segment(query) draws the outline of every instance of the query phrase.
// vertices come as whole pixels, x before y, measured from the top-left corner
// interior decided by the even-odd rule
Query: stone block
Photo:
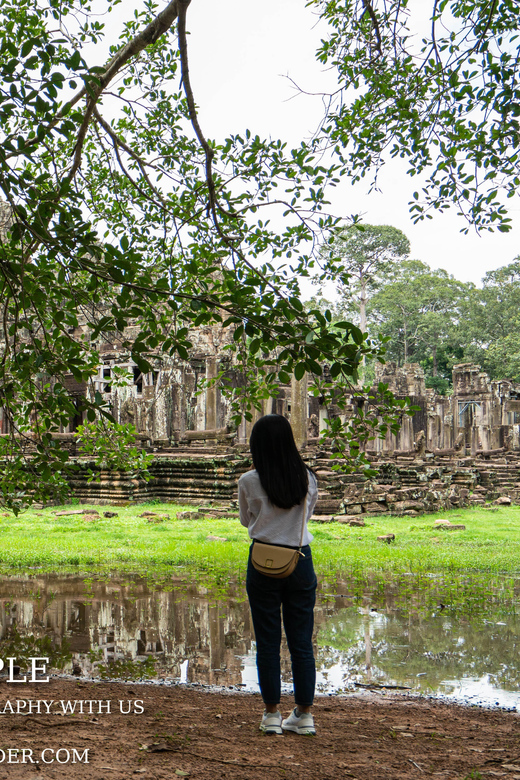
[[[387,511],[387,507],[385,503],[370,502],[372,503],[363,504],[363,508],[365,512],[378,513]]]
[[[370,483],[365,486],[364,491],[366,495],[379,495],[388,491],[392,486],[381,485],[374,483]]]
[[[80,515],[97,515],[100,513],[96,510],[92,510],[82,509],[84,510],[79,510],[61,511],[52,513],[57,517],[65,516]]]
[[[87,514],[83,514],[81,518],[84,522],[93,522],[100,519],[99,513],[95,513]]]
[[[511,505],[512,501],[510,497],[508,496],[502,496],[498,498],[493,502],[497,505],[507,506]]]
[[[345,502],[344,503],[345,514],[346,513],[353,515],[357,515],[362,513],[362,506],[359,504],[349,504]]]
[[[359,496],[364,494],[364,490],[363,486],[351,485],[347,485],[344,490],[344,497],[346,498],[354,496]]]
[[[461,530],[466,530],[466,526],[462,524],[453,524],[449,523],[448,525],[444,525],[438,526],[439,529],[448,531]]]
[[[318,523],[325,524],[333,522],[335,518],[333,516],[329,515],[313,515],[311,518],[312,521]]]
[[[407,500],[405,501],[397,501],[393,507],[394,511],[398,512],[402,511],[422,509],[422,503],[418,501]]]
[[[338,515],[333,519],[337,522],[341,524],[346,524],[350,526],[365,527],[365,522],[362,518],[358,516],[344,515]]]
[[[377,541],[379,541],[390,544],[393,541],[395,541],[395,534],[390,533],[385,535],[379,536],[377,537]]]

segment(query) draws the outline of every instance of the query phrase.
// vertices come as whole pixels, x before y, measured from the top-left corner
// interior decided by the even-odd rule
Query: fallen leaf
[[[186,777],[189,776],[189,772],[186,772],[179,769],[176,769],[175,771],[175,775],[182,777]]]

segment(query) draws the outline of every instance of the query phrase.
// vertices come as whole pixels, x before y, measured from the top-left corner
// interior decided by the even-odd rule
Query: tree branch
[[[18,151],[5,155],[5,160],[26,153],[27,149],[40,143],[43,137],[56,127],[63,118],[69,113],[71,108],[86,95],[90,96],[87,106],[87,111],[82,126],[91,119],[89,115],[87,122],[87,114],[92,112],[91,101],[95,102],[121,69],[133,58],[134,58],[150,45],[156,42],[160,36],[167,32],[177,17],[180,0],[171,0],[168,4],[146,28],[118,51],[105,67],[104,72],[97,77],[94,81],[87,84],[58,112],[53,120],[41,129],[36,137],[27,141]]]
[[[190,78],[187,48],[186,23],[186,12],[191,0],[177,0],[178,6],[178,38],[181,63],[182,80],[189,110],[189,117],[198,140],[204,152],[205,160],[206,183],[208,188],[208,213],[216,208],[216,200],[215,183],[213,178],[212,163],[214,156],[214,151],[203,134],[199,121]]]
[[[142,175],[148,185],[157,198],[157,201],[151,200],[162,209],[169,212],[169,209],[160,192],[152,183],[147,173],[146,168],[147,163],[114,131],[110,124],[103,119],[96,106],[94,109],[94,115],[97,121],[109,136],[112,141],[116,155],[123,171],[135,187],[141,192],[142,191],[135,183],[121,163],[117,149],[119,147],[125,151],[138,165]]]
[[[368,13],[372,23],[376,38],[376,49],[380,56],[382,56],[382,40],[379,22],[372,6],[370,0],[362,0],[364,8],[362,16],[366,13]]]

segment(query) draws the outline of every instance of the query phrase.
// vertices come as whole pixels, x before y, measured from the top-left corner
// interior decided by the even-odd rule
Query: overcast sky
[[[204,132],[208,137],[221,140],[231,133],[236,134],[248,128],[252,133],[282,139],[293,145],[311,136],[323,114],[322,97],[298,94],[288,76],[308,93],[322,93],[336,88],[335,72],[325,70],[315,59],[315,51],[327,29],[305,5],[305,0],[282,0],[260,3],[232,0],[222,3],[211,0],[192,0],[188,12],[190,74]],[[510,263],[520,254],[520,206],[518,198],[508,201],[514,228],[509,234],[486,233],[478,237],[472,228],[466,237],[459,231],[467,225],[453,210],[414,226],[408,212],[408,202],[419,185],[405,174],[406,166],[394,161],[388,164],[379,181],[381,192],[367,195],[367,184],[352,186],[345,180],[332,194],[332,210],[338,215],[347,217],[359,212],[367,223],[392,225],[402,230],[411,241],[411,256],[435,267],[443,267],[460,280],[479,283],[485,272]],[[115,42],[117,24],[130,15],[133,7],[142,7],[143,0],[125,0],[106,21],[115,28],[109,42]],[[430,0],[411,0],[427,22]]]
[[[206,134],[217,139],[248,128],[255,133],[280,137],[296,144],[303,134],[311,135],[322,114],[321,98],[298,95],[286,76],[291,76],[306,92],[322,92],[334,87],[335,73],[324,71],[313,55],[326,28],[317,26],[317,19],[305,5],[305,0],[279,0],[275,3],[253,3],[242,0],[229,0],[224,4],[209,0],[192,0],[188,13],[190,69],[193,87]],[[407,204],[417,184],[406,175],[404,167],[391,163],[380,180],[382,192],[367,196],[367,185],[352,187],[347,181],[336,190],[333,203],[335,213],[347,216],[363,212],[366,223],[389,224],[401,229],[411,241],[412,256],[434,267],[443,267],[460,280],[479,282],[486,271],[510,263],[520,252],[520,205],[517,198],[509,201],[514,227],[510,234],[488,233],[478,237],[472,229],[467,237],[459,232],[466,224],[453,210],[415,226],[410,219]],[[425,8],[429,0],[421,0]]]

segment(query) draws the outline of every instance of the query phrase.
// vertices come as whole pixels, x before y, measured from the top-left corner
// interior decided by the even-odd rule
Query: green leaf
[[[294,370],[294,375],[297,381],[301,380],[304,376],[306,372],[306,367],[305,363],[299,363],[295,365]]]

